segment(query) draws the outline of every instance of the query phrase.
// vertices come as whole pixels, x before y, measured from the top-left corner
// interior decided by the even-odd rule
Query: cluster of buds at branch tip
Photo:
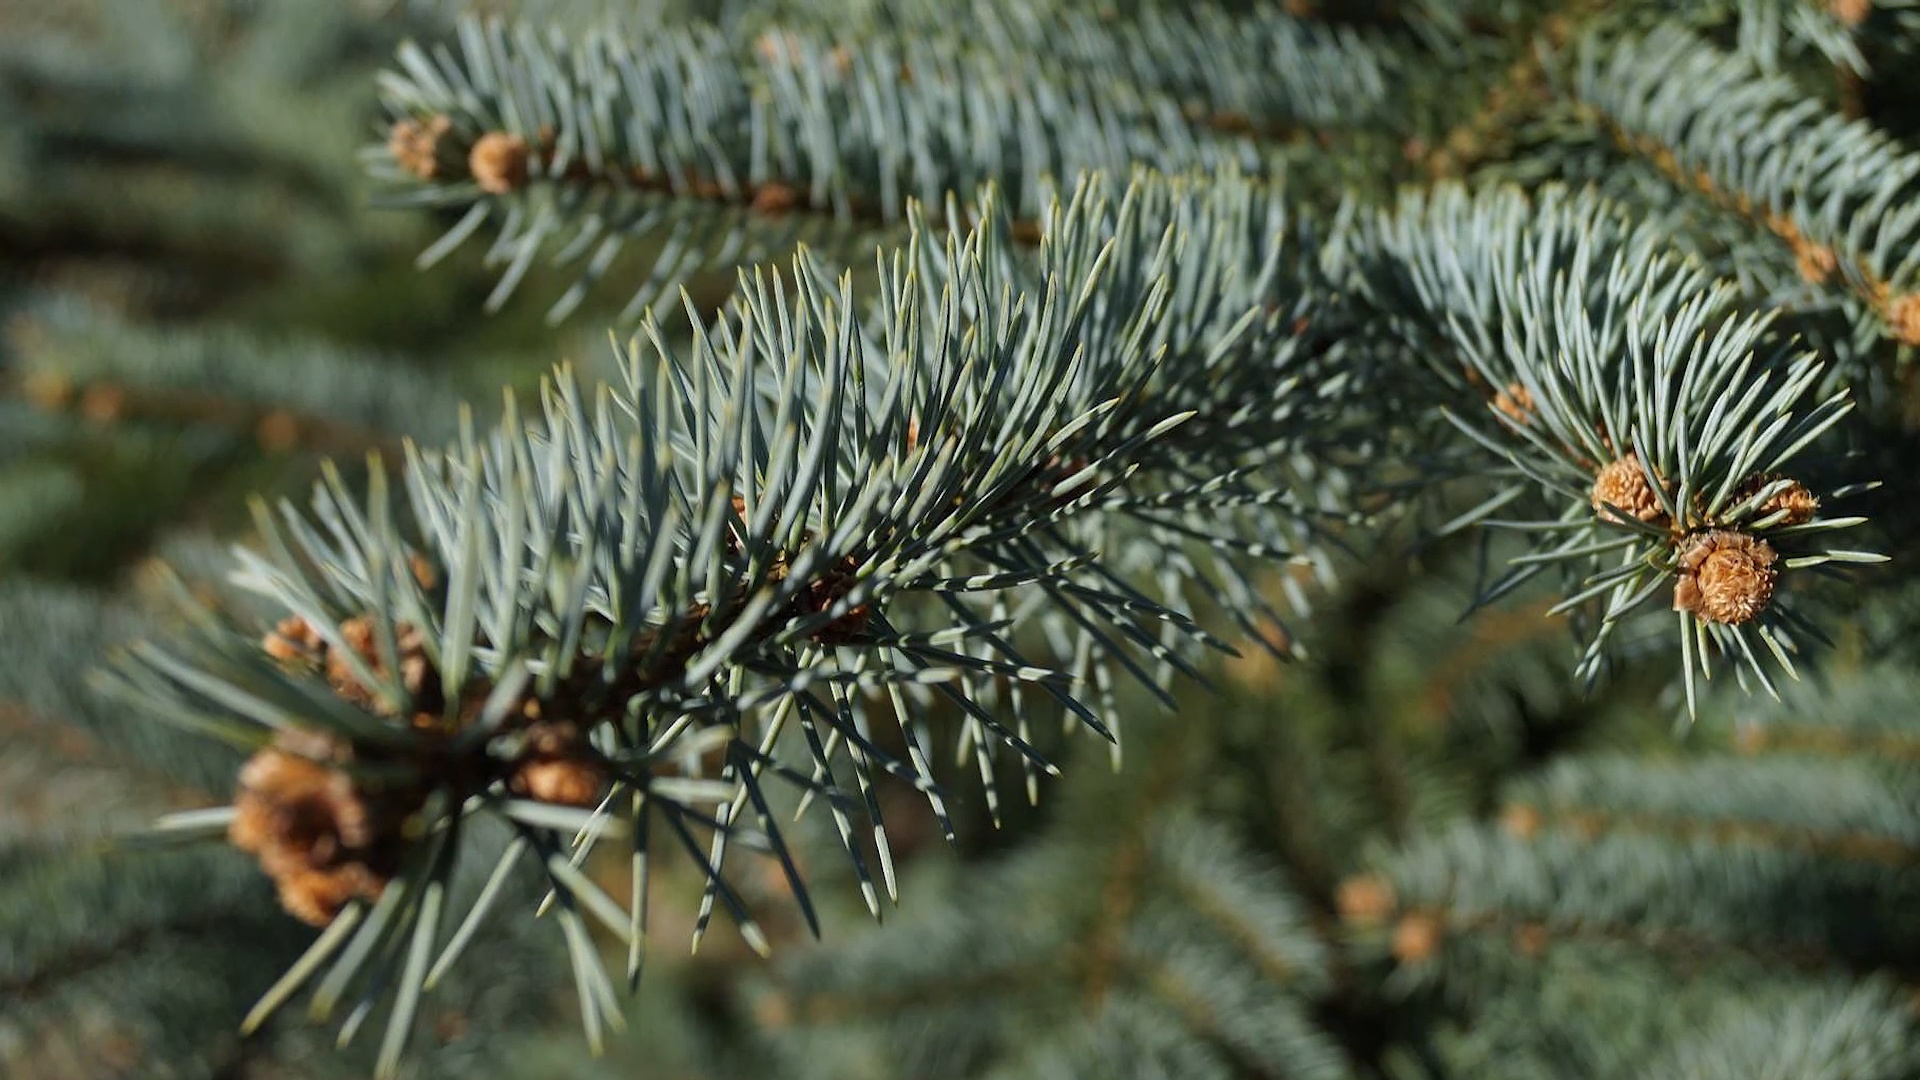
[[[384,682],[387,675],[372,618],[358,615],[341,622],[334,634],[337,644],[299,616],[284,619],[262,639],[261,649],[280,664],[321,675],[335,695],[370,714],[405,723],[420,737],[405,749],[355,745],[337,736],[316,732],[284,732],[242,766],[229,842],[258,859],[288,912],[313,925],[325,925],[350,901],[377,899],[398,868],[408,820],[420,811],[432,790],[443,789],[459,800],[499,783],[522,798],[577,807],[596,806],[609,784],[608,770],[580,727],[570,721],[543,719],[539,702],[530,696],[514,709],[505,733],[519,736],[515,751],[497,759],[484,743],[458,753],[450,736],[475,718],[489,688],[481,686],[463,695],[451,726],[444,717],[440,681],[418,629],[402,622],[394,627],[399,682],[412,702],[408,715],[378,687],[368,687],[356,670],[363,667]],[[414,573],[430,582],[431,572],[416,563]]]
[[[523,189],[537,173],[566,182],[589,182],[603,178],[576,161],[557,176],[551,173],[555,150],[552,132],[543,128],[532,140],[505,130],[487,131],[467,144],[446,115],[438,114],[425,118],[403,118],[390,125],[386,150],[401,170],[419,181],[454,181],[470,178],[482,192],[499,197]],[[660,190],[672,190],[701,199],[739,203],[760,216],[779,217],[815,207],[812,199],[799,187],[776,179],[731,190],[713,178],[687,173],[678,186],[638,168],[622,179],[625,184]]]
[[[1347,878],[1339,883],[1333,903],[1341,920],[1350,926],[1365,930],[1384,926],[1398,909],[1398,902],[1391,884],[1384,878],[1370,873]],[[1444,926],[1438,914],[1425,910],[1409,910],[1400,913],[1393,923],[1389,941],[1390,954],[1401,964],[1420,964],[1432,958],[1444,942]]]
[[[1677,560],[1672,608],[1716,624],[1737,625],[1756,619],[1771,601],[1778,578],[1778,553],[1767,540],[1721,520],[1707,520],[1699,497],[1688,515],[1702,520],[1692,523],[1671,523],[1656,490],[1655,479],[1634,454],[1629,454],[1598,470],[1589,498],[1596,514],[1604,521],[1620,524],[1622,512],[1643,523],[1668,525]],[[1768,492],[1739,518],[1767,528],[1801,525],[1812,520],[1818,511],[1818,499],[1800,482],[1772,473],[1749,476],[1734,489],[1726,506],[1732,510],[1743,507]]]
[[[526,185],[533,152],[525,138],[507,131],[487,131],[469,145],[462,145],[450,118],[441,113],[425,118],[403,118],[391,124],[387,144],[388,153],[404,172],[422,181],[457,179],[464,174],[488,194],[505,194]]]
[[[302,921],[323,926],[351,899],[376,900],[397,868],[404,821],[425,802],[423,786],[397,783],[373,788],[356,779],[350,766],[362,762],[352,747],[326,734],[288,732],[251,757],[241,768],[229,841],[236,847],[257,857],[264,872],[275,882],[283,907]],[[262,641],[263,652],[282,664],[321,671],[333,693],[367,711],[391,716],[399,707],[359,680],[346,656],[303,618],[284,618]],[[395,628],[401,683],[416,700],[434,681],[417,629],[404,625]],[[337,635],[375,674],[384,674],[371,620],[359,616],[341,623]],[[415,727],[429,731],[438,720],[432,712],[420,711],[411,719]]]

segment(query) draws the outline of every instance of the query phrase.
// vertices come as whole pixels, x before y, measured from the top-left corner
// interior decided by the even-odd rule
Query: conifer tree
[[[97,0],[61,6],[0,4],[0,725],[0,1073],[31,1078],[352,1076],[1317,1077],[1913,1076],[1920,1071],[1917,592],[1907,570],[1920,287],[1918,8],[1906,0],[1336,3],[936,0]]]

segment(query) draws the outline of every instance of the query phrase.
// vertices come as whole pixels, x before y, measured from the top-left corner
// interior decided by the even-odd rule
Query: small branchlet
[[[1822,438],[1852,408],[1845,391],[1824,391],[1825,362],[1771,331],[1771,316],[1741,315],[1734,289],[1671,254],[1654,228],[1631,223],[1599,197],[1550,188],[1532,197],[1504,189],[1473,196],[1445,187],[1407,200],[1354,249],[1353,274],[1379,313],[1392,313],[1418,335],[1409,343],[1471,407],[1450,414],[1456,428],[1510,470],[1511,485],[1459,521],[1518,527],[1545,541],[1484,588],[1478,603],[1489,602],[1552,568],[1561,571],[1567,597],[1555,611],[1584,612],[1588,638],[1578,671],[1597,679],[1619,624],[1666,592],[1683,619],[1681,650],[1690,712],[1697,679],[1722,661],[1771,692],[1765,660],[1791,676],[1791,656],[1805,639],[1779,588],[1798,571],[1824,564],[1879,561],[1877,554],[1825,547],[1820,541],[1860,519],[1822,517],[1823,498],[1792,476],[1819,474]],[[1539,516],[1494,517],[1525,499],[1538,500]],[[1562,267],[1556,277],[1514,272],[1516,264]]]
[[[368,148],[367,165],[394,196],[466,212],[421,259],[433,263],[491,223],[501,231],[494,249],[507,266],[488,308],[500,306],[543,251],[579,269],[579,278],[548,311],[555,322],[574,310],[622,247],[646,235],[671,236],[697,222],[743,227],[747,245],[668,244],[622,316],[633,320],[694,273],[772,257],[802,238],[815,245],[900,230],[913,200],[938,208],[952,192],[970,200],[949,226],[979,220],[974,195],[990,183],[1013,218],[1014,237],[1038,242],[1041,219],[1062,185],[1089,171],[1121,178],[1142,161],[1161,169],[1274,171],[1305,127],[1333,128],[1387,117],[1398,50],[1385,39],[1297,20],[1268,10],[1234,14],[1209,6],[1140,11],[1143,25],[1099,19],[1065,8],[1006,20],[994,30],[1057,61],[1009,67],[952,35],[870,33],[850,47],[841,25],[768,29],[746,49],[713,26],[603,26],[562,45],[521,25],[469,18],[454,52],[403,45],[382,89],[391,124],[386,146]],[[595,102],[594,108],[528,109],[526,93],[548,101]],[[546,193],[532,213],[520,201],[533,188]],[[1255,81],[1239,76],[1256,65],[1268,73]]]
[[[1854,310],[1886,336],[1904,345],[1920,345],[1920,244],[1902,192],[1920,160],[1896,139],[1867,122],[1811,102],[1787,73],[1766,70],[1750,57],[1724,52],[1705,38],[1677,24],[1638,36],[1598,30],[1583,41],[1572,90],[1582,113],[1606,131],[1623,151],[1645,158],[1680,188],[1697,192],[1786,242],[1800,276],[1810,283],[1847,293]],[[1831,13],[1847,27],[1866,14],[1869,4],[1835,3]],[[1766,129],[1768,138],[1734,148],[1733,137]]]

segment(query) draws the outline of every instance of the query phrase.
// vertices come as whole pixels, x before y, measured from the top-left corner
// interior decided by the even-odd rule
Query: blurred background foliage
[[[1256,651],[1217,665],[1171,714],[1137,702],[1121,771],[1106,770],[1089,739],[1048,749],[1085,760],[993,831],[976,789],[948,762],[959,841],[949,848],[910,791],[882,784],[904,902],[872,927],[819,814],[793,827],[826,924],[817,946],[785,906],[778,868],[740,876],[777,948],[763,963],[724,927],[684,957],[700,894],[697,871],[674,864],[654,906],[656,945],[626,1030],[597,1061],[582,1048],[553,926],[507,919],[431,999],[409,1072],[422,1078],[1161,1076],[1920,1076],[1920,679],[1915,667],[1920,594],[1892,579],[1846,598],[1838,645],[1817,677],[1779,706],[1718,697],[1683,731],[1665,657],[1581,694],[1568,630],[1529,597],[1461,622],[1486,552],[1465,539],[1428,547],[1410,564],[1393,536],[1369,537],[1301,631],[1311,658],[1285,666]],[[464,401],[481,414],[564,358],[596,371],[623,296],[595,295],[557,331],[534,299],[479,314],[497,276],[471,244],[425,275],[414,257],[458,215],[374,210],[355,152],[383,138],[374,77],[404,37],[443,38],[454,4],[423,0],[0,0],[0,733],[0,1076],[24,1080],[313,1078],[364,1075],[368,1061],[293,1015],[242,1041],[237,1020],[309,940],[249,860],[224,848],[144,850],[110,838],[157,813],[223,799],[238,759],[107,707],[86,692],[87,670],[150,619],[164,564],[221,604],[225,545],[244,534],[246,493],[301,493],[330,456],[352,473],[367,452],[453,433]],[[1773,295],[1793,254],[1550,110],[1517,115],[1539,4],[1489,3],[1418,7],[1430,32],[1465,28],[1448,65],[1399,65],[1378,125],[1302,130],[1281,143],[1293,198],[1326,209],[1434,175],[1590,180],[1676,223],[1675,236]],[[953,33],[936,2],[657,3],[620,5],[631,20],[711,18],[746,47],[779,22],[898,33]],[[1725,38],[1904,135],[1916,120],[1910,64],[1849,73],[1811,33]],[[1870,454],[1897,463],[1919,409],[1907,366],[1886,362]],[[1397,32],[1403,4],[1287,4],[1365,37]],[[606,5],[550,0],[504,6],[575,25]],[[1851,348],[1894,351],[1827,322],[1817,300],[1779,295]],[[723,267],[689,282],[696,307],[717,305],[732,281]],[[565,268],[536,267],[521,288],[551,298],[570,282]],[[1730,1],[1708,7],[1757,21],[1768,4]]]

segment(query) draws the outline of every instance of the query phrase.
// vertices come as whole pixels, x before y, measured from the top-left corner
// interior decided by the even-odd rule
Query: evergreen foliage
[[[1904,0],[1320,3],[857,0],[105,0],[0,4],[0,845],[0,1074],[39,1078],[355,1076],[1353,1077],[1916,1076],[1920,709],[1911,560],[1912,349],[1920,344],[1914,4]]]

